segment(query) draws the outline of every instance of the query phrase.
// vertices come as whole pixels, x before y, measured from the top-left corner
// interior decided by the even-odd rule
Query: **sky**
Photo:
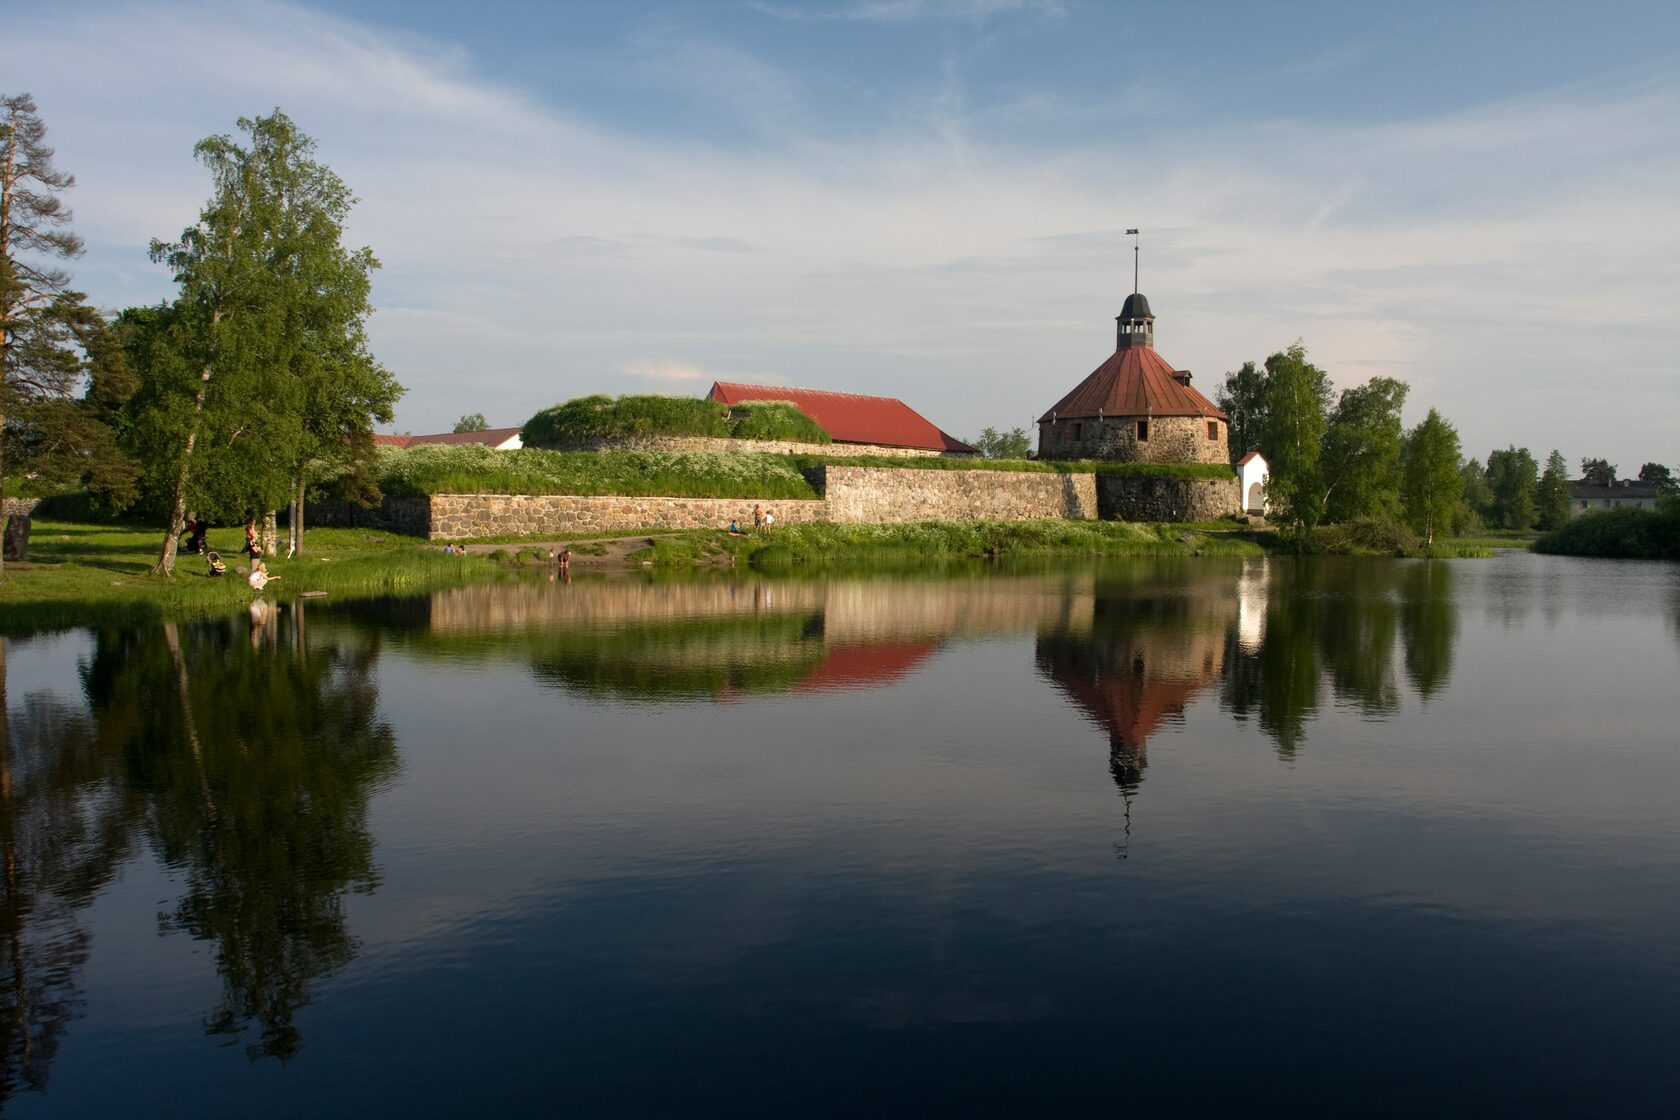
[[[1157,349],[1210,397],[1226,373],[1299,341],[1341,389],[1381,374],[1409,382],[1408,426],[1434,407],[1457,426],[1468,455],[1513,445],[1609,459],[1631,477],[1645,461],[1680,462],[1680,4],[1101,3],[1076,0],[729,0],[702,3],[350,2],[64,3],[7,14],[0,89],[34,94],[87,249],[72,273],[95,303],[110,310],[171,298],[173,281],[146,248],[192,224],[210,189],[193,144],[282,107],[358,197],[347,241],[375,250],[373,351],[405,387],[394,430],[443,432],[467,412],[513,427],[544,406],[590,392],[703,394],[715,378],[900,397],[957,437],[1030,424],[1114,351],[1114,317],[1132,286],[1134,226],[1141,286],[1157,316]]]

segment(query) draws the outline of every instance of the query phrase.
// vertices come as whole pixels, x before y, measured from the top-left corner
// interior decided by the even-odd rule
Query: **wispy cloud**
[[[1414,381],[1413,404],[1453,416],[1471,448],[1517,442],[1641,461],[1669,453],[1668,418],[1680,404],[1672,292],[1680,289],[1680,78],[1669,72],[1558,90],[1382,125],[1205,119],[1180,130],[1051,146],[1006,140],[945,70],[935,106],[836,135],[807,118],[798,73],[732,45],[643,40],[648,59],[702,69],[757,62],[751,96],[716,103],[750,122],[751,143],[636,134],[491,81],[462,52],[299,8],[265,2],[208,7],[168,3],[7,20],[15,86],[34,90],[63,166],[80,177],[72,202],[91,248],[76,277],[106,307],[167,295],[168,275],[145,263],[145,242],[188,225],[209,189],[191,144],[282,104],[361,197],[350,234],[381,256],[373,337],[381,356],[411,388],[398,424],[431,431],[493,399],[507,424],[565,396],[655,384],[702,389],[709,378],[777,381],[902,395],[953,432],[1020,421],[1067,389],[1112,347],[1112,316],[1132,280],[1128,226],[1144,227],[1143,285],[1157,308],[1162,351],[1210,388],[1223,371],[1301,338],[1340,381],[1392,370]],[[1611,367],[1618,382],[1644,385],[1639,405],[1558,411],[1549,403]],[[750,106],[753,99],[796,101],[793,111]],[[727,72],[683,86],[702,97]]]

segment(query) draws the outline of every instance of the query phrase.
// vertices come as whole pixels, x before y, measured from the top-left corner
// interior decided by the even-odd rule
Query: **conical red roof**
[[[1151,346],[1132,346],[1118,350],[1041,418],[1041,422],[1070,418],[1095,417],[1200,416],[1228,421],[1227,415],[1200,393],[1176,377],[1174,369]]]

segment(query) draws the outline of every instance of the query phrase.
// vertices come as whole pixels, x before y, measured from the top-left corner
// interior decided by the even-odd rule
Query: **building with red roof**
[[[405,434],[375,434],[373,439],[376,446],[404,449],[430,444],[458,445],[479,444],[498,450],[510,450],[522,448],[521,427],[511,427],[474,431],[443,433],[417,436]]]
[[[976,456],[979,450],[945,433],[899,399],[839,392],[734,383],[719,381],[713,384],[707,399],[733,406],[750,401],[785,401],[793,404],[828,432],[835,443],[880,446],[884,451],[909,450],[955,456]]]
[[[1116,351],[1039,419],[1039,459],[1102,459],[1143,462],[1229,463],[1227,415],[1192,386],[1190,371],[1176,369],[1154,349],[1154,317],[1145,296],[1135,292],[1127,298],[1117,322]]]

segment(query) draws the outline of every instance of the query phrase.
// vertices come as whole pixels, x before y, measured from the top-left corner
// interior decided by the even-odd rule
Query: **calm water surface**
[[[1510,555],[1470,562],[1157,562],[988,576],[660,581],[603,577],[458,590],[420,599],[300,606],[215,622],[0,638],[0,838],[5,858],[0,1094],[9,1115],[164,1116],[860,1114],[1300,1112],[1672,1115],[1680,1092],[1680,568]]]

